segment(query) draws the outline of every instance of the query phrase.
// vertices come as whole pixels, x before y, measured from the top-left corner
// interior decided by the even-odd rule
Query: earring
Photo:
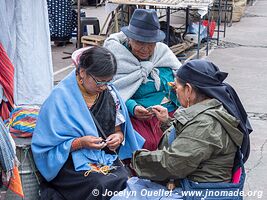
[[[190,98],[187,98],[187,108],[190,107]]]
[[[104,89],[108,86],[105,85],[103,85],[99,87],[102,91]]]

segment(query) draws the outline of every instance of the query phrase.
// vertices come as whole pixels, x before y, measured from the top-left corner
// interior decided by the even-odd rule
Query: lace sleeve
[[[119,100],[116,94],[112,89],[112,88],[108,86],[108,88],[114,100],[116,107],[116,117],[115,126],[117,126],[125,122],[125,119],[121,112],[121,108]]]

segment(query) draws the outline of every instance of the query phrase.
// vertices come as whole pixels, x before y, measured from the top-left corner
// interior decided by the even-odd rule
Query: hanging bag
[[[243,162],[241,158],[240,161],[241,167],[234,172],[233,175],[232,182],[230,183],[223,182],[215,183],[200,183],[192,181],[188,179],[184,179],[180,180],[181,185],[184,193],[184,200],[243,200],[243,189],[246,175]],[[239,153],[241,154],[241,152],[239,149]],[[242,155],[238,157],[242,158]]]

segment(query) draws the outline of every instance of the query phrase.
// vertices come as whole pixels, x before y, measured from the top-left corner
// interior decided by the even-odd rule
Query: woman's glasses
[[[89,74],[89,77],[90,75],[95,82],[97,86],[101,86],[108,85],[112,84],[112,81],[98,81],[93,75]]]

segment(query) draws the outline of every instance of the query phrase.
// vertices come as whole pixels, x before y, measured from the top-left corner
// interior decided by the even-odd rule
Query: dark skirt
[[[104,196],[107,191],[113,191],[108,194],[114,193],[112,192],[116,191],[120,191],[125,189],[128,178],[128,174],[125,168],[121,166],[118,160],[115,161],[113,165],[116,166],[120,166],[115,170],[111,171],[111,174],[107,175],[99,174],[101,173],[91,172],[88,177],[83,176],[85,171],[81,171],[75,172],[73,162],[71,156],[70,156],[56,177],[51,182],[43,184],[41,192],[41,199],[52,200],[72,200],[76,199],[83,200],[108,200],[113,196]],[[96,195],[98,191],[100,195]]]

